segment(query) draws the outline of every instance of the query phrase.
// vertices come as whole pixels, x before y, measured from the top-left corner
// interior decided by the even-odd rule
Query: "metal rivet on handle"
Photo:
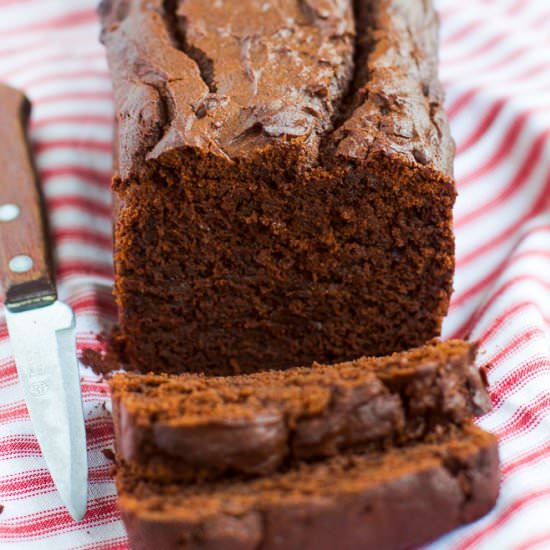
[[[15,220],[20,214],[20,209],[17,205],[13,204],[4,204],[0,206],[0,222],[7,222]]]
[[[17,273],[24,273],[29,271],[33,266],[33,262],[32,258],[26,255],[19,255],[12,258],[9,263],[9,268],[12,272]]]

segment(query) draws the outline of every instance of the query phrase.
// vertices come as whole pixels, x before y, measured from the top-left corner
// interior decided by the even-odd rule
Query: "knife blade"
[[[3,145],[0,150],[0,264],[6,321],[20,383],[36,437],[60,498],[73,518],[79,522],[86,512],[88,483],[86,437],[76,348],[75,317],[70,307],[58,300],[47,240],[47,231],[42,199],[27,136],[27,128],[31,105],[22,93],[6,86],[0,86],[0,138]]]

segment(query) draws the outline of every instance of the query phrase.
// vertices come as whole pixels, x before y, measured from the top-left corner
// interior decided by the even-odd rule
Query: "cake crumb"
[[[486,389],[489,387],[489,382],[488,375],[489,367],[488,365],[484,365],[479,368],[479,371],[481,379]]]
[[[102,453],[108,461],[109,460],[115,463],[115,455],[112,449],[110,448],[106,448],[101,450]]]

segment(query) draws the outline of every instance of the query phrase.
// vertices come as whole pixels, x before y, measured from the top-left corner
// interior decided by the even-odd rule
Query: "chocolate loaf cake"
[[[104,0],[100,9],[104,29],[102,35],[113,77],[117,117],[114,188],[116,197],[115,256],[120,333],[116,341],[125,364],[144,371],[160,364],[164,371],[229,374],[309,364],[342,362],[365,355],[380,355],[416,346],[439,334],[441,321],[448,307],[454,263],[454,247],[451,222],[455,191],[452,175],[453,147],[442,105],[442,93],[437,77],[437,18],[429,0],[225,0],[207,2],[202,0]]]
[[[221,378],[211,378],[190,374],[177,376],[117,374],[111,380],[114,419],[118,457],[133,471],[156,480],[197,480],[235,474],[266,475],[286,464],[332,456],[347,448],[367,450],[380,449],[435,437],[450,424],[461,425],[472,417],[489,411],[490,403],[477,368],[473,364],[476,346],[462,341],[434,342],[427,346],[381,358],[364,358],[351,362],[328,366],[315,364],[310,368],[297,368]]]
[[[498,495],[499,479],[497,442],[493,436],[470,424],[431,443],[423,443],[379,453],[361,454],[346,453],[314,464],[301,463],[269,477],[250,480],[235,479],[195,485],[175,484],[159,484],[136,477],[123,466],[117,472],[119,504],[133,550],[163,549],[284,550],[402,550],[426,543],[454,528],[480,517],[492,508]]]

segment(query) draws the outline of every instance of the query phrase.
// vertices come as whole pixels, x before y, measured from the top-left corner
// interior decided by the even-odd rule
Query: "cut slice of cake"
[[[472,417],[490,410],[490,403],[474,360],[476,345],[455,340],[446,342],[434,341],[424,347],[379,358],[363,358],[355,361],[328,366],[315,364],[310,368],[300,368],[229,377],[209,377],[187,373],[179,376],[127,374],[116,374],[111,381],[117,450],[120,459],[137,472],[155,479],[191,479],[212,478],[237,472],[250,475],[263,475],[274,471],[284,464],[330,456],[349,448],[373,450],[434,437],[449,424],[459,425]]]
[[[265,477],[251,480],[234,479],[204,484],[159,484],[138,477],[124,466],[118,468],[117,479],[120,508],[133,550],[148,550],[156,548],[164,550],[278,550],[402,550],[426,543],[456,527],[479,518],[492,508],[498,495],[499,469],[497,442],[493,436],[470,424],[439,437],[437,441],[366,454],[346,453],[315,463],[301,463]]]
[[[127,368],[226,374],[350,360],[365,355],[381,355],[417,346],[438,335],[449,302],[454,264],[454,244],[451,222],[456,190],[452,176],[454,148],[443,107],[443,92],[437,77],[437,17],[430,1],[393,0],[335,1],[301,0],[103,0],[100,11],[104,29],[102,34],[112,74],[117,117],[114,188],[115,198],[115,291],[119,309],[118,349]]]

